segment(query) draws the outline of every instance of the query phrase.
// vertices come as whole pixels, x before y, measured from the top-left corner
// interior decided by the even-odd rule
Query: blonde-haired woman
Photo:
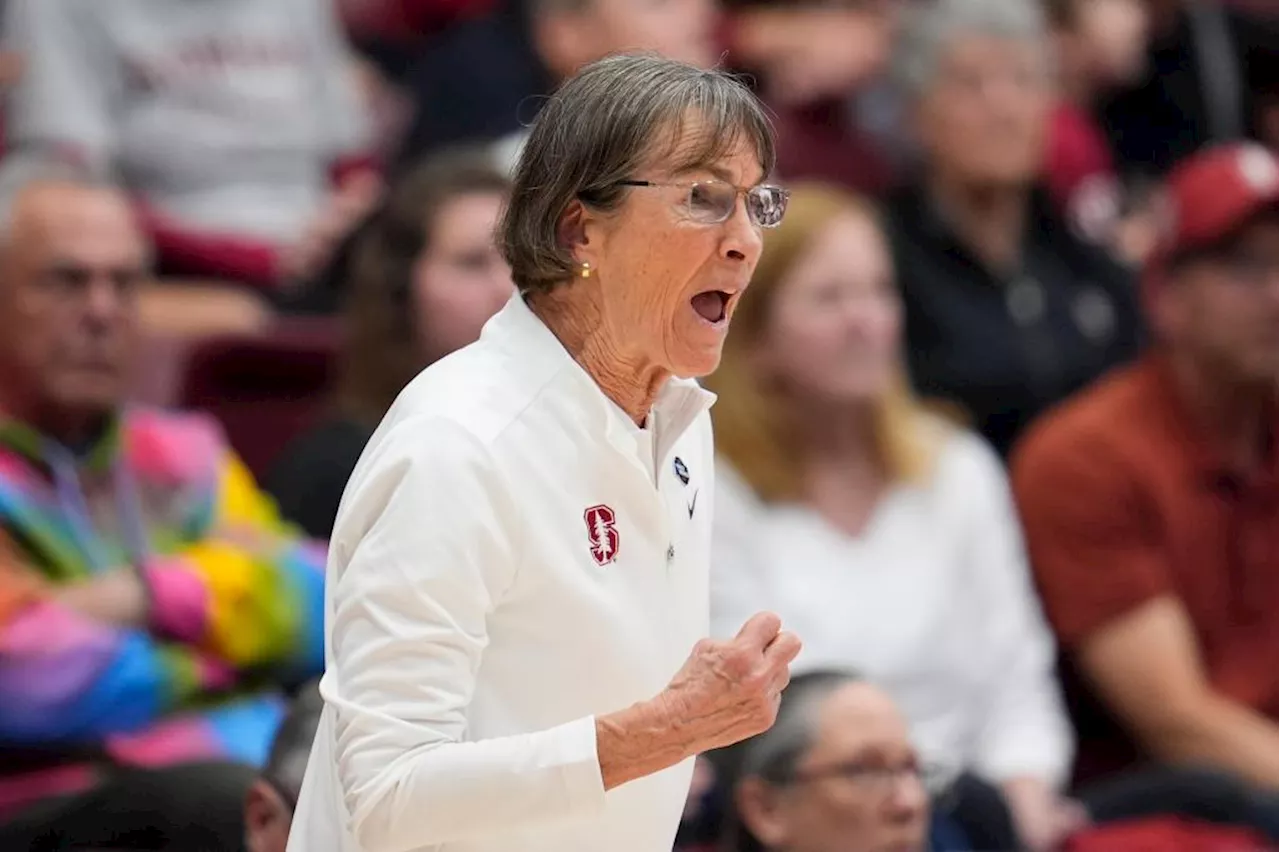
[[[783,225],[766,234],[763,256],[736,314],[719,369],[706,383],[720,395],[713,411],[719,454],[712,585],[713,635],[727,635],[755,608],[769,606],[805,640],[796,671],[825,667],[853,668],[888,689],[906,715],[923,758],[955,776],[977,777],[995,800],[1003,799],[1027,847],[1048,849],[1085,820],[1080,805],[1061,796],[1074,745],[1054,672],[1054,647],[1031,584],[1018,524],[1001,463],[980,437],[928,412],[910,393],[901,358],[901,308],[888,249],[873,211],[858,199],[821,187],[796,187]],[[956,813],[970,833],[977,848],[991,848],[1010,821],[982,813],[976,821]]]

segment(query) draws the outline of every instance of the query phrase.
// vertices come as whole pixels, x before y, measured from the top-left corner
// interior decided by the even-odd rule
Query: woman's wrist
[[[605,789],[610,789],[677,764],[697,753],[696,744],[690,734],[671,711],[665,696],[661,694],[656,698],[635,704],[623,710],[596,717],[597,754]]]

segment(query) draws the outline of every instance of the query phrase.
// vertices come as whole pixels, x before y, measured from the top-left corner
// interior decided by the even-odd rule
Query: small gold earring
[[[580,274],[582,278],[589,278],[591,274],[591,266],[589,262],[583,262],[581,265],[581,270]]]

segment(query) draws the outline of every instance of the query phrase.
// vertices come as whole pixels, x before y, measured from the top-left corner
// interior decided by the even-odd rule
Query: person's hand
[[[701,752],[733,744],[768,729],[775,720],[781,693],[790,679],[789,665],[801,649],[800,640],[793,634],[781,631],[781,620],[773,613],[759,613],[748,620],[735,637],[730,641],[701,640],[659,699],[673,725],[683,727],[692,741],[694,751]]]
[[[346,236],[374,206],[381,195],[383,188],[382,180],[372,172],[363,172],[353,176],[331,194],[319,212],[311,221],[298,241],[284,252],[281,259],[281,274],[286,285],[296,285],[311,279],[320,272]]]
[[[1089,825],[1090,819],[1085,807],[1079,802],[1059,795],[1040,779],[1022,778],[1009,781],[1002,787],[1017,830],[1025,847],[1032,852],[1051,852],[1061,847],[1069,836]]]
[[[118,627],[133,628],[145,626],[147,612],[147,591],[142,580],[132,568],[117,568],[74,583],[59,587],[53,596],[59,603],[94,621]]]

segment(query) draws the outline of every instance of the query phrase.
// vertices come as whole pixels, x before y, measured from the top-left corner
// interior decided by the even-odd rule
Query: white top
[[[792,672],[824,667],[850,668],[887,688],[906,715],[923,758],[952,771],[968,769],[996,781],[1028,773],[1058,783],[1066,778],[1074,743],[1054,673],[1054,646],[1031,582],[1022,539],[1003,468],[993,452],[974,434],[948,430],[932,479],[926,486],[894,486],[880,502],[862,535],[853,538],[830,525],[813,510],[796,504],[764,505],[723,459],[719,469],[712,583],[712,636],[731,636],[744,618],[761,609],[772,609],[805,644]]]
[[[692,761],[604,792],[596,750],[594,717],[658,695],[708,629],[708,580],[714,456],[708,408],[714,397],[691,381],[669,379],[648,419],[642,437],[517,296],[487,324],[479,342],[429,367],[406,388],[372,438],[353,474],[337,515],[327,567],[325,705],[290,837],[289,852],[514,852],[670,852],[690,782]]]
[[[349,67],[347,48],[332,0],[110,0],[10,0],[5,20],[5,39],[23,56],[24,68],[7,106],[9,144],[16,154],[5,161],[8,172],[49,151],[72,153],[89,167],[123,181],[160,212],[188,229],[289,243],[296,240],[329,193],[329,168],[336,159],[365,151],[371,143],[370,132]]]

